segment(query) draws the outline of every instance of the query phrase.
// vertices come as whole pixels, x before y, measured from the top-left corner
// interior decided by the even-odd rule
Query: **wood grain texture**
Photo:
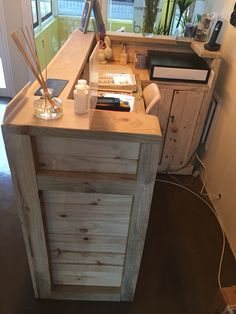
[[[68,251],[63,251],[59,249],[50,252],[51,261],[53,264],[57,263],[58,264],[62,263],[63,264],[72,264],[93,265],[104,265],[123,266],[124,262],[124,254],[110,253],[84,252]]]
[[[59,138],[51,137],[39,136],[34,138],[34,142],[36,146],[38,154],[56,154],[60,155],[69,154],[67,155],[93,156],[103,158],[131,159],[137,160],[139,155],[139,150],[140,146],[139,143],[120,142],[118,141],[93,140],[72,138],[70,139],[61,137]]]
[[[42,170],[38,172],[37,178],[38,186],[39,190],[69,191],[79,192],[94,193],[116,194],[127,195],[132,195],[135,193],[136,185],[136,176],[132,175],[120,174],[109,174],[89,173],[77,172],[55,171],[42,171]]]
[[[140,114],[133,112],[119,112],[100,110],[95,110],[94,114],[89,113],[82,115],[77,115],[74,113],[73,100],[63,100],[64,112],[63,116],[56,120],[44,121],[36,118],[33,115],[32,105],[35,98],[33,97],[29,97],[18,115],[12,119],[7,127],[8,132],[39,136],[48,136],[73,138],[71,137],[87,139],[85,138],[107,140],[111,141],[113,140],[133,142],[154,142],[160,140],[161,136],[160,128],[157,118],[154,116]]]
[[[145,238],[152,198],[153,190],[156,178],[156,174],[158,165],[158,159],[160,148],[160,144],[142,144],[141,148],[138,173],[137,184],[129,230],[127,245],[125,262],[121,290],[121,300],[125,301],[129,301],[133,300],[142,256]]]
[[[100,253],[105,253],[124,254],[126,245],[126,241],[127,237],[125,235],[117,236],[87,235],[86,231],[84,234],[74,235],[76,234],[48,234],[49,246],[51,251],[71,252]]]
[[[123,268],[118,266],[86,265],[64,264],[52,264],[52,280],[54,284],[65,285],[75,285],[96,286],[101,286],[120,287]]]
[[[40,196],[41,201],[45,203],[67,204],[90,205],[97,205],[105,207],[105,208],[119,205],[121,207],[125,207],[132,202],[132,196],[122,195],[105,194],[95,193],[83,193],[56,191],[41,191]]]
[[[162,156],[162,164],[167,169],[174,170],[179,168],[187,163],[190,156],[190,150],[192,141],[200,111],[204,95],[204,92],[198,92],[175,91],[171,109],[165,141],[165,145]]]
[[[38,193],[35,168],[31,146],[31,141],[29,136],[11,135],[7,134],[7,138],[6,145],[13,175],[13,179],[16,190],[18,201],[17,200],[19,214],[25,239],[26,239],[26,247],[32,274],[33,282],[35,288],[36,296],[42,297],[49,297],[51,290],[51,283],[47,251],[44,229],[39,198]]]
[[[76,139],[58,138],[40,136],[36,137],[34,142],[37,154],[38,165],[40,169],[54,170],[75,171],[95,172],[106,173],[120,173],[135,174],[137,170],[137,162],[140,144],[135,143],[112,141],[101,141]]]
[[[115,287],[106,287],[86,286],[82,286],[54,285],[53,288],[50,298],[53,299],[77,300],[98,301],[120,301],[120,286],[119,288]]]

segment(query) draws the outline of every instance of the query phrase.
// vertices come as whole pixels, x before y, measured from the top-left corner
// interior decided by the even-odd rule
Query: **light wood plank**
[[[138,173],[137,187],[134,199],[134,202],[130,224],[128,237],[124,270],[121,289],[121,300],[126,301],[132,301],[134,296],[143,250],[145,238],[149,217],[154,185],[156,178],[156,174],[158,163],[158,157],[160,149],[159,144],[143,144],[141,147],[140,157]]]
[[[7,127],[9,132],[41,136],[65,137],[70,138],[97,139],[113,141],[114,140],[129,142],[149,142],[153,143],[161,139],[161,134],[159,124],[157,119],[155,116],[147,115],[143,115],[133,112],[120,112],[101,110],[95,110],[94,114],[90,113],[82,115],[76,115],[74,112],[73,100],[63,100],[64,115],[59,119],[49,121],[37,119],[33,114],[32,104],[36,97],[30,96],[27,100],[18,115],[12,119]]]
[[[89,32],[84,34],[77,30],[72,33],[69,38],[60,49],[50,62],[47,68],[47,74],[49,78],[66,79],[69,81],[58,98],[65,99],[69,97],[71,98],[73,94],[73,90],[75,85],[77,81],[80,77],[82,73],[85,66],[87,60],[92,50],[95,45],[95,37],[93,32]],[[39,87],[37,82],[35,82],[32,87],[30,92],[31,96],[37,89]]]
[[[61,220],[57,219],[52,220],[47,216],[47,226],[48,232],[52,233],[61,234],[84,234],[84,229],[88,235],[127,235],[128,229],[128,222],[118,221],[112,218],[106,220],[108,221],[99,220],[99,217],[95,217],[94,220],[89,220],[82,216],[81,220],[64,220],[62,217]]]
[[[91,253],[87,252],[83,252],[63,251],[59,249],[58,249],[50,252],[51,258],[52,263],[73,264],[79,264],[100,265],[104,265],[123,266],[124,262],[124,254],[106,253],[101,253],[93,252]]]
[[[65,285],[69,285],[102,286],[119,287],[121,284],[121,279],[122,275],[123,267],[115,266],[106,266],[84,265],[62,264],[52,264],[52,279],[54,284]]]
[[[127,206],[127,204],[131,204],[132,200],[132,196],[122,195],[103,194],[95,193],[84,193],[56,191],[41,191],[40,200],[45,203],[69,204],[92,205],[99,205],[105,207],[109,207],[118,205],[121,207]]]
[[[69,204],[43,203],[42,204],[42,208],[44,209],[45,215],[47,220],[72,222],[75,221],[104,221],[104,222],[108,221],[121,222],[128,223],[130,214],[131,207],[132,201],[131,203],[126,205],[127,206],[122,207],[118,205],[109,206],[105,207],[100,205],[91,205]]]
[[[100,253],[105,253],[124,254],[126,246],[126,242],[127,238],[125,235],[117,236],[86,235],[86,233],[82,235],[68,234],[50,234],[49,232],[48,237],[49,246],[51,251],[71,252]]]
[[[120,301],[120,288],[114,287],[99,287],[93,286],[95,287],[87,286],[82,286],[54,285],[53,288],[50,298],[53,299],[77,300],[98,301]]]
[[[136,174],[137,170],[137,161],[135,160],[124,159],[114,158],[101,158],[85,156],[75,156],[64,154],[65,155],[51,154],[44,154],[46,155],[38,154],[38,164],[40,169],[48,170],[77,171],[91,172],[104,173],[117,173]]]
[[[11,169],[13,173],[13,178],[14,184],[18,198],[18,211],[21,219],[22,227],[25,238],[27,238],[26,245],[27,252],[30,262],[33,281],[35,288],[36,296],[43,298],[49,296],[51,291],[51,282],[49,268],[48,257],[43,223],[39,198],[38,193],[36,177],[34,161],[31,146],[31,141],[29,136],[11,135],[7,133],[6,140],[6,145],[10,161]]]
[[[135,193],[136,183],[136,177],[132,175],[118,174],[109,174],[87,173],[79,173],[52,171],[44,171],[40,170],[37,177],[39,190],[69,191],[77,192],[96,193],[117,194],[128,195],[132,195]]]
[[[34,143],[36,147],[38,154],[60,155],[81,156],[91,157],[92,156],[103,158],[129,159],[138,160],[140,146],[139,143],[131,143],[123,141],[115,141],[99,140],[101,141],[90,139],[91,140],[85,139],[71,138],[71,139],[60,137],[38,136],[34,138]]]
[[[163,151],[162,160],[162,165],[165,165],[166,169],[173,170],[177,169],[186,164],[188,160],[193,136],[195,130],[201,107],[204,95],[204,92],[196,92],[176,91],[174,95],[173,102],[170,114],[169,123],[165,141],[165,147]]]

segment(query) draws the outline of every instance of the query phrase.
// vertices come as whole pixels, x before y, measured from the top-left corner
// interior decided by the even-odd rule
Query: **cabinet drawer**
[[[137,162],[139,154],[140,143],[134,143],[114,141],[99,141],[76,139],[44,137],[39,136],[32,139],[37,153],[37,161],[39,169],[73,171],[79,171],[105,173],[117,173],[136,174],[137,170]]]

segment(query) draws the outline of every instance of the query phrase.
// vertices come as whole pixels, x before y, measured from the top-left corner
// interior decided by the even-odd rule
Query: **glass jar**
[[[40,91],[41,95],[40,98],[34,101],[34,113],[37,118],[45,120],[58,119],[63,113],[63,109],[61,100],[52,96],[53,90],[49,87],[46,93],[42,88]]]

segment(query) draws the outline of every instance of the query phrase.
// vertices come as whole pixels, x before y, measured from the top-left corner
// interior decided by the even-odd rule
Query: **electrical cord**
[[[222,234],[222,248],[219,263],[217,279],[219,288],[222,288],[221,281],[221,277],[222,265],[225,249],[225,242],[226,244],[225,234],[224,232],[219,218],[213,207],[203,198],[198,194],[190,189],[177,183],[166,180],[160,179],[156,179],[157,182],[160,182],[169,184],[180,187],[189,192],[197,197],[208,206],[214,215],[220,227]]]

